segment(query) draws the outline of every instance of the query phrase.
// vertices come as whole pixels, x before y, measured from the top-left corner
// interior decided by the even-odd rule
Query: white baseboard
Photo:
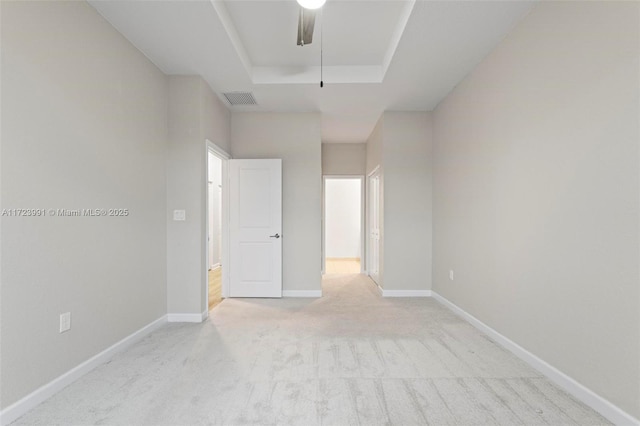
[[[431,290],[388,290],[382,289],[382,296],[385,297],[431,297]]]
[[[379,291],[382,297],[431,297],[431,290],[386,290],[378,286]]]
[[[177,323],[181,322],[192,323],[200,323],[204,321],[208,316],[208,312],[206,310],[201,313],[171,313],[167,314],[167,321],[171,323]]]
[[[101,352],[68,371],[50,382],[42,386],[23,398],[7,407],[0,412],[0,425],[4,426],[14,421],[35,407],[97,367],[105,363],[118,353],[137,342],[166,323],[167,317],[163,316],[128,336]]]
[[[622,426],[640,425],[640,421],[570,377],[503,335],[437,293],[432,291],[432,297],[491,338],[496,342],[530,365],[560,387],[599,413],[613,423]]]
[[[283,297],[304,298],[318,298],[322,297],[322,290],[283,290]]]

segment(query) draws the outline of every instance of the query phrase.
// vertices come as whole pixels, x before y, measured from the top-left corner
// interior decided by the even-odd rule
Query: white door
[[[282,184],[280,159],[253,159],[249,160],[229,160],[230,207],[230,297],[282,297]]]
[[[369,253],[368,272],[370,277],[377,283],[379,283],[379,263],[380,241],[380,187],[379,174],[376,172],[369,177]]]

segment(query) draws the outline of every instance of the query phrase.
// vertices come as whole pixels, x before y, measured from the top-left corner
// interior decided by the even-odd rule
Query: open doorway
[[[324,243],[323,270],[325,274],[360,274],[363,270],[362,264],[363,248],[363,207],[362,196],[363,176],[324,176],[324,233],[323,237]]]
[[[223,190],[227,156],[216,148],[213,144],[208,143],[207,152],[207,255],[207,302],[209,311],[219,304],[223,298],[223,289],[224,245],[225,240],[224,235],[225,226]]]

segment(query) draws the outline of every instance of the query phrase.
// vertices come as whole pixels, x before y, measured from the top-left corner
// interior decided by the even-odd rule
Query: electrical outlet
[[[176,221],[185,221],[186,219],[186,211],[184,210],[174,210],[173,213],[173,220]]]
[[[450,270],[449,273],[449,278],[452,282],[454,279],[454,274],[453,270]]]
[[[62,333],[67,331],[70,330],[71,326],[71,312],[67,312],[60,315],[60,323],[59,332]]]

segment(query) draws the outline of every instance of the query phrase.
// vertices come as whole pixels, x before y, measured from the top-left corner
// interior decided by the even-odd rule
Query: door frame
[[[381,170],[380,165],[377,165],[371,172],[367,174],[366,185],[366,237],[367,255],[366,259],[367,269],[367,275],[379,286],[381,285],[373,279],[370,274],[372,270],[371,267],[372,261],[371,257],[372,252],[371,247],[372,242],[371,239],[371,222],[372,215],[371,206],[373,201],[370,196],[371,189],[371,185],[370,183],[372,178],[377,177],[378,181],[378,188],[376,200],[377,202],[378,228],[378,233],[380,230],[382,225],[380,221],[381,201],[380,203],[381,187],[380,181],[381,175]],[[377,277],[380,281],[380,247],[378,247],[378,266]],[[378,241],[380,241],[380,237],[378,237]]]
[[[321,207],[322,211],[321,230],[321,272],[324,276],[326,269],[326,252],[325,213],[326,180],[331,179],[356,179],[360,180],[360,251],[360,274],[366,274],[366,255],[367,255],[365,235],[366,230],[365,221],[365,204],[366,200],[365,195],[365,175],[323,175],[322,194],[322,200]]]
[[[221,184],[222,182],[221,194],[221,259],[220,263],[222,268],[222,298],[228,297],[229,280],[228,273],[228,267],[224,267],[229,264],[229,215],[228,211],[229,205],[228,176],[228,160],[232,158],[229,154],[212,141],[205,139],[205,184],[204,213],[205,231],[203,241],[205,257],[203,282],[205,290],[204,293],[207,316],[209,311],[209,288],[208,277],[209,255],[209,243],[208,239],[209,233],[209,191],[208,185],[209,153],[219,158],[222,164],[221,171]]]

